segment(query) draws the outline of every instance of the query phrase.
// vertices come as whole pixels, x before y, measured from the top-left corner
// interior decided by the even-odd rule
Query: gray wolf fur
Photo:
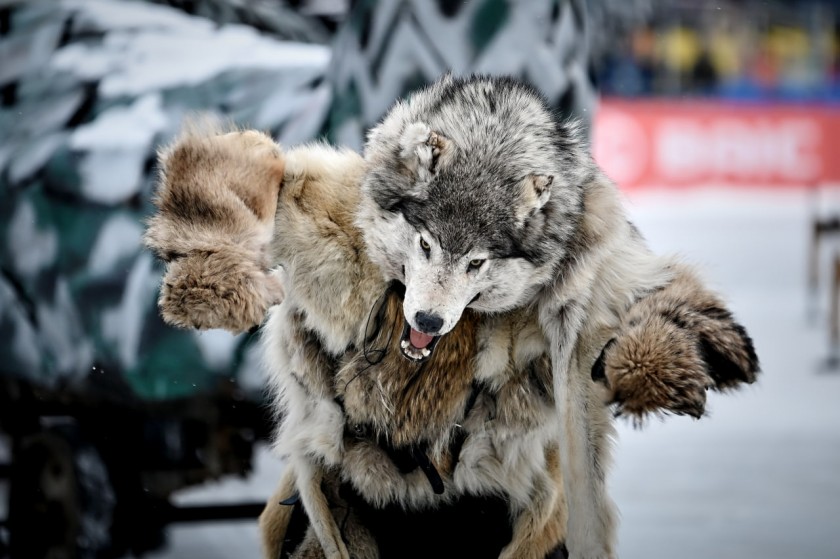
[[[275,228],[274,257],[285,269],[287,298],[271,310],[263,331],[270,381],[284,415],[276,444],[298,476],[295,484],[326,556],[344,556],[343,542],[326,512],[336,499],[320,500],[319,485],[347,481],[375,508],[396,504],[412,510],[446,505],[465,494],[502,493],[510,498],[511,515],[519,526],[502,557],[543,557],[562,542],[565,517],[555,436],[548,364],[535,317],[524,312],[481,320],[470,310],[425,363],[407,362],[398,349],[403,328],[382,328],[371,338],[367,320],[389,283],[367,253],[362,231],[354,225],[365,163],[357,154],[311,145],[286,153],[286,176],[280,193]],[[380,442],[397,449],[422,448],[440,478],[444,492],[437,493],[421,467],[404,474]],[[483,358],[490,363],[482,372],[488,385],[465,416],[463,411],[478,369],[471,360]],[[388,296],[381,304],[383,324],[401,323],[402,306],[398,296]],[[345,545],[349,557],[375,557],[369,538],[357,536]],[[363,348],[391,348],[372,366]],[[451,443],[462,429],[469,434],[455,457]],[[306,556],[306,547],[295,552]]]
[[[701,340],[693,355],[671,354],[674,369],[682,370],[682,358],[697,362],[705,348],[725,346],[736,351],[723,360],[739,380],[752,381],[758,363],[748,338],[717,299],[700,288],[690,272],[673,259],[653,255],[623,212],[617,189],[591,159],[574,124],[557,119],[534,89],[512,79],[475,76],[467,79],[447,77],[395,105],[370,134],[364,150],[367,164],[359,221],[370,254],[387,278],[405,283],[404,313],[410,340],[409,358],[423,358],[423,349],[457,325],[467,307],[486,314],[533,307],[550,357],[559,432],[561,467],[568,506],[567,543],[571,558],[606,558],[615,556],[615,513],[605,490],[605,474],[611,430],[609,414],[589,375],[600,351],[619,331],[634,304],[655,293],[688,285],[691,297],[672,308],[670,296],[654,295],[648,305],[665,298],[649,325],[679,345],[686,329]],[[700,324],[709,321],[727,328],[710,339]],[[612,352],[604,358],[613,372],[620,363]],[[638,367],[631,354],[623,366]]]
[[[570,128],[555,143],[564,165],[543,163],[542,156],[514,159],[528,170],[515,178],[508,206],[477,197],[499,220],[466,213],[461,217],[476,218],[463,238],[485,253],[465,251],[460,262],[485,261],[466,273],[496,274],[498,265],[526,286],[513,294],[497,292],[505,274],[482,288],[479,298],[449,313],[458,313],[427,357],[405,341],[424,343],[429,335],[408,319],[420,309],[434,315],[439,309],[412,291],[416,308],[408,308],[409,292],[423,285],[401,273],[421,226],[429,252],[457,247],[442,229],[460,227],[456,218],[426,221],[425,206],[458,209],[458,200],[430,202],[427,195],[451,172],[460,152],[458,133],[430,119],[427,142],[422,125],[406,135],[417,156],[403,167],[380,150],[394,121],[387,118],[372,134],[365,161],[354,153],[312,144],[283,153],[239,130],[231,135],[214,130],[183,135],[162,152],[157,214],[146,234],[147,245],[168,261],[160,302],[163,317],[176,326],[245,330],[263,321],[259,313],[208,313],[204,298],[218,296],[214,291],[192,291],[203,267],[224,287],[225,299],[254,301],[255,308],[279,297],[271,267],[282,264],[286,297],[271,309],[262,331],[266,364],[280,419],[277,449],[289,461],[281,483],[260,519],[266,557],[278,557],[290,509],[276,503],[298,491],[311,520],[310,528],[294,557],[378,557],[376,543],[358,517],[345,515],[337,485],[349,482],[372,506],[400,505],[410,510],[442,506],[468,494],[501,494],[509,501],[514,534],[501,557],[542,557],[566,540],[577,557],[586,549],[613,553],[613,517],[602,488],[611,431],[609,403],[634,418],[654,413],[703,414],[707,388],[728,388],[754,380],[758,365],[749,338],[713,293],[685,265],[650,254],[621,212],[614,187],[588,161]],[[421,468],[401,472],[381,443],[393,448],[422,447],[445,490],[437,494]],[[231,228],[260,233],[265,223],[244,200],[263,199],[266,215],[274,208],[274,231],[240,252],[224,241]],[[591,504],[567,503],[569,473],[597,488]],[[572,538],[570,529],[591,526],[592,518],[567,518],[594,513],[601,525],[593,540]],[[486,188],[470,181],[477,164],[467,168],[445,196],[457,196],[460,188]],[[393,164],[409,181],[396,181],[390,198],[379,189]],[[371,309],[387,325],[407,319],[408,328],[370,330]],[[222,139],[236,146],[226,158],[203,157]],[[392,293],[382,297],[392,279],[407,281],[405,303]],[[241,173],[247,188],[231,196],[225,179]],[[537,243],[524,254],[502,253],[525,237]],[[419,99],[446,100],[451,94],[431,89]],[[369,348],[391,348],[371,366]],[[270,171],[285,162],[281,188]],[[482,388],[465,415],[473,382]],[[227,270],[215,268],[220,253],[232,262]],[[406,265],[408,273],[423,273],[422,261]],[[463,436],[463,445],[454,457],[452,441]],[[190,203],[213,210],[198,212],[184,207]],[[337,517],[347,521],[345,533],[339,533]],[[570,339],[559,352],[554,345],[557,339]],[[393,151],[401,161],[411,149]],[[557,357],[571,362],[558,370]],[[397,105],[391,118],[410,106]],[[569,449],[562,437],[575,435]],[[569,223],[551,225],[559,215]],[[479,126],[464,116],[463,126]],[[497,83],[481,85],[490,93]],[[590,467],[579,465],[588,454]]]

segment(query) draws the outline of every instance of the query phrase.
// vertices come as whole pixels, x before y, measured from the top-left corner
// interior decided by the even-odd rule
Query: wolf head
[[[592,167],[574,124],[555,118],[544,99],[529,86],[509,78],[477,76],[461,79],[449,75],[394,106],[379,125],[371,130],[364,150],[368,169],[363,181],[361,209],[358,220],[371,256],[388,280],[400,280],[406,285],[403,349],[407,357],[421,361],[430,354],[437,338],[451,330],[467,306],[483,312],[503,311],[528,303],[539,289],[553,277],[559,263],[568,256],[568,245],[579,224],[582,200],[581,187]]]

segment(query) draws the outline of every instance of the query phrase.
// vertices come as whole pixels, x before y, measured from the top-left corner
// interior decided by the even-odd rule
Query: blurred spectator
[[[700,53],[696,60],[692,69],[691,80],[691,86],[697,93],[704,94],[708,94],[714,92],[717,84],[717,71],[711,59],[709,52],[704,48]]]
[[[672,96],[695,95],[715,95],[729,98],[763,100],[770,99],[840,101],[838,82],[838,26],[836,12],[840,2],[825,0],[791,2],[746,0],[735,2],[695,3],[676,0],[660,0],[652,5],[649,21],[634,32],[629,41],[619,37],[595,65],[602,92],[607,95],[636,96],[650,94]]]

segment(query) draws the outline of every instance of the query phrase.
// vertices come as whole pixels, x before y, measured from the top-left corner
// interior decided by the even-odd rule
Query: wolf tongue
[[[419,349],[427,347],[431,342],[433,340],[433,336],[422,333],[412,328],[410,330],[410,342],[412,346]]]

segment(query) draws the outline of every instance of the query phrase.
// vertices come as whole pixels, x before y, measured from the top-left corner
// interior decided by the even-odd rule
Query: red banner
[[[618,100],[604,99],[598,109],[593,132],[593,154],[608,175],[623,189],[650,187],[684,188],[700,186],[737,187],[775,186],[782,187],[808,187],[831,182],[840,182],[840,107],[812,105],[745,104],[708,101]]]

